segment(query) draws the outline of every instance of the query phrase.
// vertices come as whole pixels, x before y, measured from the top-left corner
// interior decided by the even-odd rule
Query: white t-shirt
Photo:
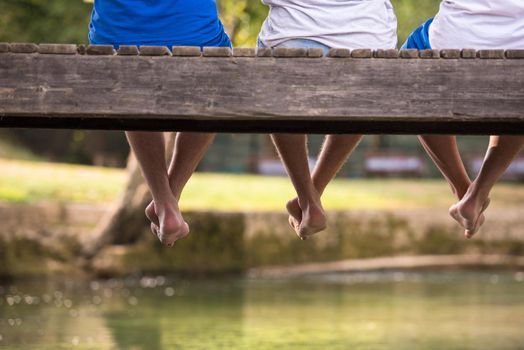
[[[330,47],[355,49],[360,48],[380,48],[384,49],[395,48],[397,44],[397,20],[391,4],[389,0],[261,0],[265,4],[270,6],[270,12],[262,27],[259,38],[265,46],[272,47],[292,39],[308,39],[317,41]]]
[[[429,38],[432,49],[442,49],[446,48],[453,49],[471,48],[478,49],[524,49],[524,0],[443,0],[440,9],[429,29]]]

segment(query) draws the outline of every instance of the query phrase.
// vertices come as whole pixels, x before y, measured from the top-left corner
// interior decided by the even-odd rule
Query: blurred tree
[[[64,0],[0,0],[0,41],[13,42],[34,42],[38,43],[42,42],[65,43],[87,43],[87,31],[92,5],[84,3],[80,1]]]
[[[268,8],[259,1],[247,0],[248,1],[230,0],[219,0],[217,3],[222,21],[234,45],[240,47],[252,47],[256,46],[256,41],[260,28],[268,13]]]

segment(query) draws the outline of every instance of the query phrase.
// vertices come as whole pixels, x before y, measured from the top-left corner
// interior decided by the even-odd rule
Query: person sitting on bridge
[[[456,0],[441,2],[439,13],[415,30],[403,45],[403,49],[461,49],[465,48],[484,49],[524,49],[524,0]],[[464,228],[466,237],[471,238],[479,229],[485,220],[483,213],[489,205],[489,194],[492,188],[524,146],[524,136],[491,136],[487,152],[481,170],[473,182],[469,178],[459,153],[455,136],[447,135],[423,135],[418,137],[429,155],[447,180],[459,201],[449,209],[450,215]]]
[[[173,0],[159,1],[95,0],[89,31],[89,40],[91,44],[106,44],[115,46],[128,45],[181,46],[200,46],[231,47],[231,43],[218,16],[215,0],[202,0],[180,1]],[[178,204],[183,189],[213,139],[214,134],[194,133],[181,133],[177,134],[173,156],[168,171],[165,156],[165,143],[163,134],[156,132],[143,132],[127,131],[126,135],[130,145],[136,156],[152,195],[153,200],[146,209],[146,215],[151,221],[151,229],[163,244],[171,245],[178,239],[186,236],[189,232],[189,227],[182,217]]]
[[[311,48],[322,48],[325,55],[332,47],[353,49],[366,48],[394,49],[397,44],[397,21],[390,0],[354,1],[344,1],[332,0],[320,1],[298,0],[263,0],[270,8],[269,16],[265,21],[259,34],[258,47]],[[312,175],[309,170],[307,147],[307,135],[273,134],[272,138],[290,177],[298,196],[287,203],[287,210],[289,214],[289,222],[299,237],[303,239],[326,228],[326,218],[321,202],[321,196],[327,185],[334,177],[361,139],[363,135],[327,135]]]

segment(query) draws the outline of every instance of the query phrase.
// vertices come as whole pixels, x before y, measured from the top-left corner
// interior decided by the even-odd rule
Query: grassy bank
[[[0,201],[30,203],[45,201],[88,203],[98,204],[111,202],[116,199],[126,182],[126,174],[124,170],[49,163],[0,159]],[[227,211],[252,210],[281,210],[286,201],[295,194],[288,179],[281,177],[267,177],[248,175],[206,174],[197,173],[190,181],[182,199],[182,208],[186,210],[215,209]],[[326,209],[403,209],[447,207],[454,200],[446,183],[439,180],[393,180],[340,179],[333,182],[325,194],[324,201]],[[493,206],[508,207],[521,206],[524,201],[524,186],[504,183],[499,185],[492,194]]]

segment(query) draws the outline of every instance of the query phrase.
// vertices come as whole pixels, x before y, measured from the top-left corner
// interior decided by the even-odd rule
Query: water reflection
[[[138,279],[98,281],[88,283],[66,282],[27,282],[0,287],[0,347],[12,349],[187,349],[317,349],[321,348],[336,349],[524,349],[524,273],[494,272],[447,272],[443,273],[376,273],[320,276],[297,280],[248,280],[236,279],[208,281],[171,280],[161,276]]]

